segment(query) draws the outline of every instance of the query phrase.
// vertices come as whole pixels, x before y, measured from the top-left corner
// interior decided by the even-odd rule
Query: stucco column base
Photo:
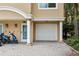
[[[28,46],[32,46],[32,43],[27,43]]]
[[[63,38],[62,40],[57,41],[61,43],[63,42]]]

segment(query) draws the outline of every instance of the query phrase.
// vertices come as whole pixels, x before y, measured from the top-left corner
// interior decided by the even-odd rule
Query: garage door
[[[57,41],[57,24],[36,24],[36,40],[42,40],[45,41],[43,40],[52,41]]]

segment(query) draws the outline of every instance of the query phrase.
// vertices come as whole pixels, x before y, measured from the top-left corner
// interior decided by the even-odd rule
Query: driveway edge
[[[79,56],[79,51],[76,50],[64,42],[64,44],[68,46],[72,51],[72,55],[74,52],[78,55],[76,56]]]

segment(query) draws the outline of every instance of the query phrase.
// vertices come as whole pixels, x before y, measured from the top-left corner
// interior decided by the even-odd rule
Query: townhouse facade
[[[0,32],[2,32],[7,35],[9,32],[13,32],[16,36],[19,42],[26,42],[27,44],[31,44],[35,41],[56,41],[61,42],[63,41],[62,34],[62,23],[64,20],[64,4],[62,3],[0,3]]]

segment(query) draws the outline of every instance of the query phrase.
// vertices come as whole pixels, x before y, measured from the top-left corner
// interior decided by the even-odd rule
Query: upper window
[[[56,9],[57,8],[57,4],[55,3],[39,3],[38,7],[40,8],[38,9]]]

